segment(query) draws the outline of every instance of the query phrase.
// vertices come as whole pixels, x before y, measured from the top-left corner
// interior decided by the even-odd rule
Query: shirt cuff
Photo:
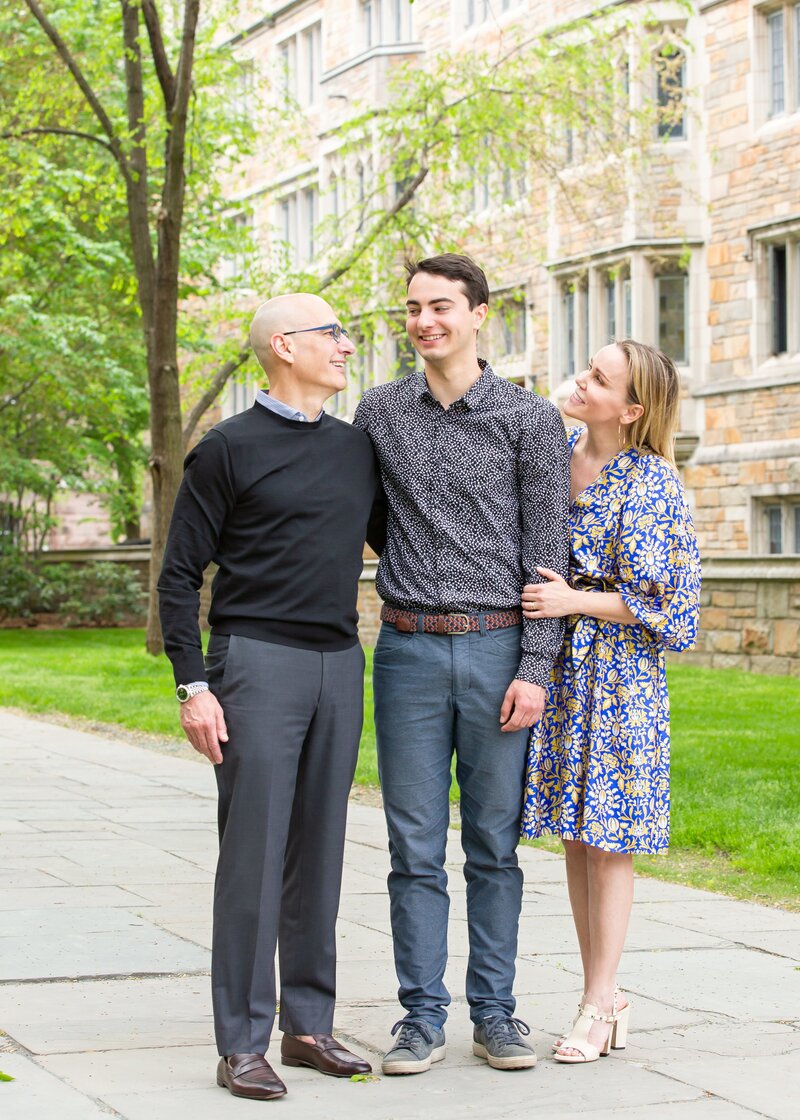
[[[544,688],[549,687],[551,675],[551,662],[538,653],[523,653],[515,679],[538,685]]]

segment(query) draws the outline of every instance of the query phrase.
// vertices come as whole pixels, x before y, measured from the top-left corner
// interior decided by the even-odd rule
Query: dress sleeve
[[[696,537],[684,490],[674,470],[660,457],[651,454],[642,456],[629,486],[621,518],[617,556],[618,590],[628,608],[657,639],[663,648],[678,651],[689,649],[694,645],[697,635],[701,576],[699,554]]]

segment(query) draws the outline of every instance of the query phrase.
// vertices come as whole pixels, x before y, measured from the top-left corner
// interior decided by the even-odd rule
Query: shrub
[[[8,618],[30,619],[41,613],[56,613],[65,625],[110,625],[140,614],[145,604],[145,593],[137,573],[128,564],[105,562],[76,565],[67,563],[47,564],[19,552],[9,551],[2,554],[2,578],[0,582],[0,620]]]

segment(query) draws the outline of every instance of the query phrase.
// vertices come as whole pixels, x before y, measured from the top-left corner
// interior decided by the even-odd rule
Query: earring
[[[618,426],[618,446],[621,451],[625,445],[623,438],[621,423]]]

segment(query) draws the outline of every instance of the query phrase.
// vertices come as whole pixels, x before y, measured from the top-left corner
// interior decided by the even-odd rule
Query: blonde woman
[[[679,409],[679,378],[672,360],[651,347],[628,339],[602,348],[579,378],[563,410],[585,426],[568,430],[571,453],[571,553],[569,582],[547,569],[537,569],[544,582],[525,586],[522,603],[526,618],[567,617],[565,643],[555,664],[545,714],[531,732],[522,835],[529,838],[555,832],[564,841],[569,895],[582,961],[585,989],[571,1031],[553,1046],[557,1062],[586,1063],[625,1045],[630,1006],[615,984],[633,898],[632,854],[662,852],[669,842],[669,709],[663,651],[688,649],[696,640],[700,579],[698,549],[686,497],[676,470],[673,449]]]

